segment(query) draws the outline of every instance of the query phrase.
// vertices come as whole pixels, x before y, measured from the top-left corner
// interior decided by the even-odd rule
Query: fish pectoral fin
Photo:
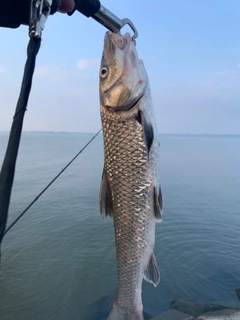
[[[144,279],[148,282],[152,283],[155,287],[159,284],[160,278],[160,272],[159,272],[156,260],[154,253],[152,253],[150,258],[148,266],[144,272]]]
[[[142,111],[139,111],[138,114],[137,118],[139,123],[142,125],[143,130],[143,134],[145,143],[148,156],[149,159],[149,157],[150,149],[152,145],[154,137],[154,133],[152,125],[148,123],[148,122],[145,115]]]
[[[103,218],[108,216],[112,217],[112,199],[109,184],[105,170],[105,168],[103,168],[102,179],[100,190],[100,212]]]
[[[154,207],[154,214],[157,221],[157,222],[161,222],[162,220],[163,203],[162,198],[161,188],[159,185],[158,193],[156,188],[155,185],[153,189]]]

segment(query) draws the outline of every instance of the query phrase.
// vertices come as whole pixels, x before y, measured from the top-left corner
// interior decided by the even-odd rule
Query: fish
[[[117,267],[118,286],[115,300],[111,311],[108,320],[143,320],[143,307],[141,295],[143,278],[157,287],[160,280],[160,275],[153,250],[155,241],[155,225],[162,220],[163,205],[159,172],[159,145],[156,122],[155,120],[148,77],[142,60],[138,58],[135,42],[128,33],[123,35],[107,32],[104,39],[104,45],[99,75],[100,107],[103,134],[104,154],[104,165],[100,190],[100,212],[103,217],[113,217],[115,236]]]

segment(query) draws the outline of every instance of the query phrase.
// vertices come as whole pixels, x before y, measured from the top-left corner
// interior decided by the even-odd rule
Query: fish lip
[[[109,30],[106,35],[109,41],[113,42],[115,46],[119,48],[119,49],[124,51],[128,49],[130,44],[132,40],[132,39],[129,33],[127,32],[123,35],[122,35],[118,33],[110,32]]]
[[[144,94],[141,94],[140,97],[135,100],[133,100],[133,103],[126,106],[120,107],[115,106],[115,107],[105,105],[106,108],[115,112],[127,111],[134,108],[141,100],[143,98]]]

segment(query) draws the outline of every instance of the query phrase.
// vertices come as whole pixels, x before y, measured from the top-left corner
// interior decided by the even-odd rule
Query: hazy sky
[[[121,18],[128,17],[133,21],[139,32],[137,43],[138,54],[144,61],[150,80],[156,117],[160,133],[202,133],[225,134],[240,134],[240,0],[150,0],[146,1],[128,0],[115,1],[103,0],[102,4]],[[95,21],[76,12],[72,17],[57,13],[49,18],[45,27],[42,44],[38,56],[32,90],[24,123],[24,130],[33,131],[63,131],[96,132],[101,126],[99,111],[98,82],[99,65],[102,52],[105,29]],[[26,59],[26,48],[28,41],[28,30],[25,25],[15,30],[0,28],[1,47],[0,52],[0,130],[9,130],[20,88],[23,69]]]

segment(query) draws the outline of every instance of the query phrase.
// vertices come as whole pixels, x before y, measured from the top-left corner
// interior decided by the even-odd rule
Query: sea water
[[[33,206],[5,237],[2,244],[2,258],[0,270],[0,320],[102,320],[102,312],[109,313],[117,287],[116,266],[113,224],[112,218],[102,219],[99,213],[99,192],[103,163],[103,150],[102,137],[100,134]],[[155,315],[170,308],[171,300],[178,298],[208,303],[226,300],[236,300],[234,289],[240,285],[240,136],[180,135],[160,135],[161,182],[164,205],[163,221],[156,226],[155,253],[161,275],[161,281],[157,288],[143,281],[143,298],[144,310],[151,315]],[[8,224],[10,224],[85,144],[94,135],[81,133],[44,133],[24,132],[21,141],[9,213]],[[9,133],[1,132],[0,137],[0,161],[2,162]]]

